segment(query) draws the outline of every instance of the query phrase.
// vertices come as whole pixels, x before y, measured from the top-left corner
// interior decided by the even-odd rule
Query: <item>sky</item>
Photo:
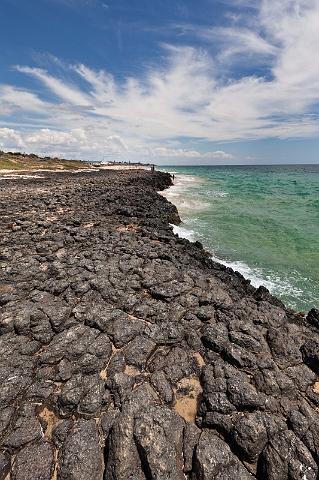
[[[1,0],[0,19],[0,149],[95,161],[142,161],[170,165],[308,163],[319,163],[319,0]]]

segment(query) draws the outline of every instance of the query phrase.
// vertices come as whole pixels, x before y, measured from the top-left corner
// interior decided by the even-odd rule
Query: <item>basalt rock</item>
[[[95,171],[71,173],[42,173],[37,177],[1,179],[0,208],[0,479],[23,480],[177,480],[187,478],[191,480],[315,480],[318,475],[319,451],[319,352],[318,311],[314,307],[305,318],[287,309],[263,287],[256,290],[239,274],[213,261],[199,243],[191,243],[174,235],[171,223],[180,223],[177,209],[157,192],[171,186],[170,175],[158,172],[136,171]]]

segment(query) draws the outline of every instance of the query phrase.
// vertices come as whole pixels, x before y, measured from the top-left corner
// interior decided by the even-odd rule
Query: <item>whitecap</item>
[[[167,189],[159,193],[173,203],[177,208],[181,214],[185,213],[189,213],[191,211],[200,211],[205,209],[209,207],[209,203],[202,200],[196,194],[192,194],[189,188],[192,185],[202,183],[205,181],[200,178],[189,175],[179,175],[175,177],[174,184]]]
[[[290,283],[288,278],[284,279],[272,272],[268,273],[257,267],[252,267],[241,261],[228,261],[212,256],[212,260],[231,268],[232,270],[237,271],[242,274],[245,278],[250,280],[252,285],[256,288],[263,286],[267,288],[272,295],[281,296],[289,295],[297,298],[301,298],[303,294],[303,290]]]
[[[212,260],[242,274],[244,278],[249,279],[252,285],[256,288],[263,286],[267,288],[271,294],[278,296],[292,295],[297,298],[301,298],[304,293],[303,290],[291,284],[287,278],[283,279],[274,273],[268,273],[257,267],[252,267],[241,261],[228,261],[212,255]],[[199,238],[195,231],[186,227],[185,225],[181,226],[172,225],[173,227],[173,232],[179,236],[193,242]]]
[[[172,225],[174,234],[177,234],[180,238],[184,238],[192,242],[196,240],[194,240],[195,233],[193,230],[189,229],[184,226],[179,225],[175,225],[171,224]]]
[[[227,192],[216,190],[210,190],[206,192],[206,195],[215,198],[223,198],[228,196],[230,194]]]

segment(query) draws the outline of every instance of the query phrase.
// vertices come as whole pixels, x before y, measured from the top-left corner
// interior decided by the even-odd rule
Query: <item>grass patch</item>
[[[93,168],[88,162],[77,160],[66,160],[54,158],[42,158],[35,155],[27,155],[14,153],[10,153],[0,152],[0,170],[36,170],[40,169],[49,170],[65,170],[78,169]]]

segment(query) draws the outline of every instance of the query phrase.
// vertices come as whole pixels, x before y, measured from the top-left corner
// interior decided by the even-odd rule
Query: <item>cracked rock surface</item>
[[[0,180],[0,480],[249,480],[318,480],[319,439],[319,311],[314,309],[305,317],[288,309],[264,288],[255,289],[240,274],[212,261],[199,243],[191,243],[174,235],[170,223],[180,222],[176,208],[157,192],[171,185],[170,175],[158,172],[135,171],[123,172],[42,173],[42,178]]]

